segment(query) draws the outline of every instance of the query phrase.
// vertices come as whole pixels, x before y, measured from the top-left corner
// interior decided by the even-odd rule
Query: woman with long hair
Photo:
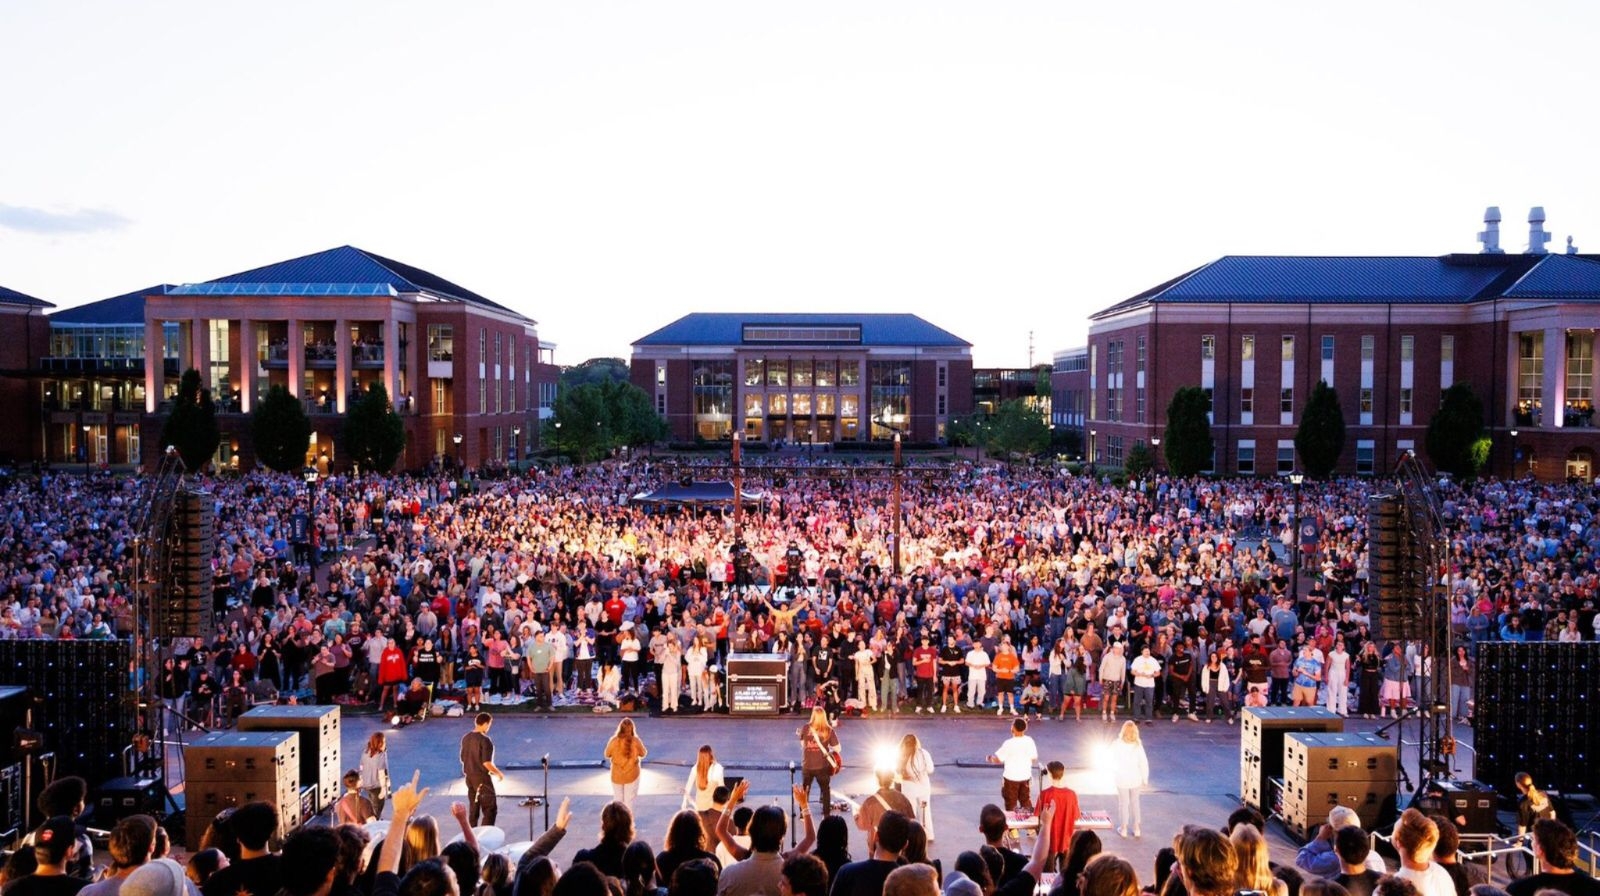
[[[621,881],[625,888],[626,896],[663,896],[665,890],[658,886],[658,868],[652,851],[648,843],[639,840],[630,843],[623,853]]]
[[[1450,714],[1458,723],[1464,723],[1469,720],[1474,680],[1475,666],[1466,645],[1457,645],[1450,669]]]
[[[1358,711],[1363,718],[1374,719],[1380,711],[1380,698],[1383,676],[1383,660],[1379,653],[1376,642],[1369,639],[1364,642],[1356,661],[1358,676]]]
[[[712,798],[715,789],[725,784],[724,769],[716,759],[711,745],[702,745],[698,751],[695,765],[690,772],[683,793],[683,798],[680,808],[702,812],[710,810],[714,804]]]
[[[921,824],[930,843],[935,840],[931,809],[931,776],[934,770],[934,764],[930,754],[921,744],[915,734],[908,733],[902,738],[896,770],[896,777],[901,786],[901,790],[914,808],[916,820]]]
[[[802,748],[802,786],[809,800],[812,781],[819,782],[823,816],[828,817],[832,812],[831,789],[831,778],[842,766],[838,737],[823,707],[813,707],[809,722],[797,732]]]
[[[632,718],[622,718],[615,732],[606,745],[603,756],[610,762],[610,776],[615,800],[631,808],[638,791],[641,760],[648,754],[645,746],[636,733]]]
[[[512,880],[512,867],[509,858],[501,854],[492,852],[484,856],[476,896],[511,896]]]
[[[1288,896],[1287,884],[1274,876],[1270,867],[1268,846],[1261,832],[1251,824],[1239,823],[1233,829],[1229,838],[1236,856],[1236,887],[1241,890],[1261,891],[1269,896]]]
[[[1058,893],[1062,896],[1079,896],[1079,884],[1080,876],[1092,859],[1101,854],[1103,845],[1098,835],[1091,829],[1083,829],[1074,832],[1066,851],[1062,856],[1058,884],[1053,894]]]
[[[671,880],[673,871],[682,864],[698,859],[707,859],[720,867],[720,863],[715,854],[706,850],[707,843],[704,826],[697,811],[685,809],[675,814],[670,820],[665,839],[665,847],[655,858],[658,874],[661,879]]]
[[[1090,861],[1083,871],[1078,896],[1136,896],[1140,892],[1137,874],[1131,863],[1122,858],[1108,854],[1100,854]]]
[[[463,663],[463,680],[465,685],[467,706],[465,712],[474,713],[481,709],[482,691],[486,666],[477,646],[473,644],[467,647],[465,659]]]
[[[1118,834],[1126,838],[1131,831],[1134,837],[1142,837],[1139,796],[1141,788],[1148,786],[1149,776],[1148,759],[1140,737],[1138,725],[1132,721],[1126,721],[1122,726],[1118,737],[1111,745],[1110,756],[1113,775],[1118,797]]]
[[[360,757],[359,771],[361,792],[365,794],[373,806],[375,818],[381,818],[383,809],[390,792],[390,776],[385,732],[378,730],[370,735]]]
[[[635,834],[633,816],[627,805],[613,801],[603,807],[600,817],[600,840],[595,846],[580,850],[574,856],[573,865],[589,861],[608,876],[623,878],[623,856],[626,849],[633,841]]]
[[[830,816],[823,819],[817,827],[816,844],[812,854],[824,862],[828,870],[830,890],[834,879],[842,867],[852,861],[849,849],[849,826],[843,816]]]
[[[703,636],[696,635],[685,654],[691,699],[694,705],[703,709],[709,709],[715,706],[714,698],[710,691],[707,672],[710,653]]]

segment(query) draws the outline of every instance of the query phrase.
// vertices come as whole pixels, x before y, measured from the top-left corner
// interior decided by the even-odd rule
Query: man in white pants
[[[1328,710],[1342,716],[1348,716],[1350,658],[1342,638],[1337,641],[1327,657],[1325,673],[1326,705]]]
[[[966,663],[968,671],[968,689],[966,705],[970,708],[981,708],[986,700],[986,690],[988,669],[992,660],[979,642],[974,642],[966,657]]]
[[[854,664],[857,689],[857,696],[870,711],[876,711],[878,707],[878,695],[874,673],[875,654],[865,640],[860,640],[857,651],[850,656]]]

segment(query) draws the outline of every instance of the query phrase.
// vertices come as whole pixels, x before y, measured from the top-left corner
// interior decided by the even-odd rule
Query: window
[[[768,358],[765,363],[767,387],[784,387],[788,385],[788,360]]]
[[[1284,335],[1281,340],[1281,359],[1284,361],[1294,361],[1294,355],[1295,337],[1291,335]]]
[[[746,324],[741,328],[744,343],[846,343],[859,344],[862,339],[861,327],[857,325],[809,326],[791,326],[764,324]]]
[[[1373,413],[1374,401],[1374,389],[1369,387],[1365,387],[1360,390],[1360,413],[1365,414],[1369,414]]]
[[[1280,390],[1280,414],[1292,415],[1294,411],[1294,389],[1291,387]]]
[[[1403,363],[1413,361],[1414,357],[1414,351],[1415,337],[1411,335],[1402,335],[1400,338],[1400,358]]]
[[[481,364],[486,363],[487,359],[487,328],[480,328],[480,337],[478,345],[478,350],[477,361]]]
[[[1242,337],[1241,348],[1241,359],[1245,361],[1253,361],[1255,354],[1255,339],[1254,335],[1246,335]]]
[[[1141,372],[1146,369],[1147,349],[1145,336],[1139,335],[1136,341],[1136,369]]]
[[[837,386],[837,362],[830,360],[820,360],[815,362],[815,385],[820,388],[832,388]]]
[[[1454,353],[1455,341],[1453,335],[1442,335],[1440,344],[1441,362],[1449,363],[1454,361]]]
[[[1516,422],[1521,425],[1538,425],[1542,406],[1542,392],[1544,357],[1543,332],[1523,332],[1518,335],[1518,402]]]
[[[1369,334],[1361,335],[1361,359],[1364,361],[1372,361],[1375,356],[1375,336]]]
[[[1203,335],[1201,338],[1201,356],[1202,360],[1214,360],[1215,356],[1215,335]]]
[[[744,359],[744,385],[750,387],[758,387],[762,385],[764,378],[763,360],[758,358]]]
[[[1145,423],[1146,391],[1144,388],[1136,388],[1135,392],[1136,402],[1136,422]]]
[[[478,413],[482,414],[487,413],[487,381],[483,378],[479,378],[478,383]]]
[[[656,381],[657,387],[667,385],[667,365],[664,363],[658,363],[656,367]]]
[[[1371,475],[1375,469],[1375,440],[1358,440],[1356,446],[1356,472],[1361,475]]]
[[[838,365],[840,386],[856,386],[860,384],[860,362],[855,360],[841,360]]]
[[[1277,449],[1277,473],[1282,474],[1292,473],[1295,469],[1295,449],[1292,443],[1280,443]]]
[[[503,357],[503,334],[496,332],[494,335],[494,364],[501,365]]]
[[[1590,331],[1570,331],[1566,337],[1567,354],[1566,359],[1566,414],[1574,418],[1565,424],[1569,426],[1581,422],[1586,425],[1592,420],[1594,367],[1594,333]]]
[[[448,362],[453,359],[453,326],[445,324],[429,324],[428,329],[428,356],[430,361],[441,361]]]
[[[1203,390],[1206,400],[1206,412],[1208,417],[1214,413],[1214,389],[1206,386]]]
[[[936,413],[940,416],[943,416],[947,414],[947,396],[941,393],[937,398],[937,409]]]
[[[1253,475],[1255,471],[1255,445],[1253,440],[1242,440],[1238,443],[1237,452],[1237,472],[1242,475]]]
[[[947,365],[941,363],[937,368],[937,386],[942,389],[947,387]]]
[[[1253,414],[1254,394],[1254,388],[1251,387],[1241,388],[1240,397],[1240,408],[1241,414]]]
[[[1410,415],[1413,411],[1413,388],[1401,388],[1399,392],[1399,397],[1400,413],[1403,415]]]
[[[656,413],[659,415],[664,417],[666,414],[666,394],[658,394],[656,397]]]
[[[449,380],[435,378],[430,380],[431,385],[432,407],[431,413],[440,415],[449,413],[448,397],[449,393]]]
[[[1321,359],[1324,361],[1333,361],[1335,352],[1335,337],[1332,335],[1323,335],[1321,338]]]
[[[791,382],[792,386],[809,388],[812,384],[813,366],[811,360],[797,360],[791,362]]]

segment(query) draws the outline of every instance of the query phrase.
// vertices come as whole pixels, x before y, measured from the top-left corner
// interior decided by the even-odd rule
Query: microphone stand
[[[1396,729],[1404,721],[1422,712],[1419,706],[1400,711],[1400,715],[1374,732],[1377,737],[1386,740],[1390,739],[1390,729]],[[1405,763],[1397,747],[1397,767],[1399,775],[1407,793],[1414,793],[1416,788],[1406,769]],[[1403,737],[1399,747],[1403,748]]]
[[[545,753],[541,758],[541,762],[543,770],[543,787],[542,798],[544,809],[544,818],[546,830],[550,828],[549,785],[550,759],[549,753]]]
[[[790,791],[789,795],[790,807],[790,825],[791,849],[797,845],[796,834],[796,822],[798,818],[797,807],[794,795],[796,764],[791,759],[788,766],[790,781]]]

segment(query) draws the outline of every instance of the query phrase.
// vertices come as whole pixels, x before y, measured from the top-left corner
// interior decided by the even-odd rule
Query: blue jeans
[[[1154,700],[1155,690],[1153,686],[1143,686],[1135,685],[1133,692],[1133,714],[1135,719],[1139,720],[1148,721],[1153,719]]]

